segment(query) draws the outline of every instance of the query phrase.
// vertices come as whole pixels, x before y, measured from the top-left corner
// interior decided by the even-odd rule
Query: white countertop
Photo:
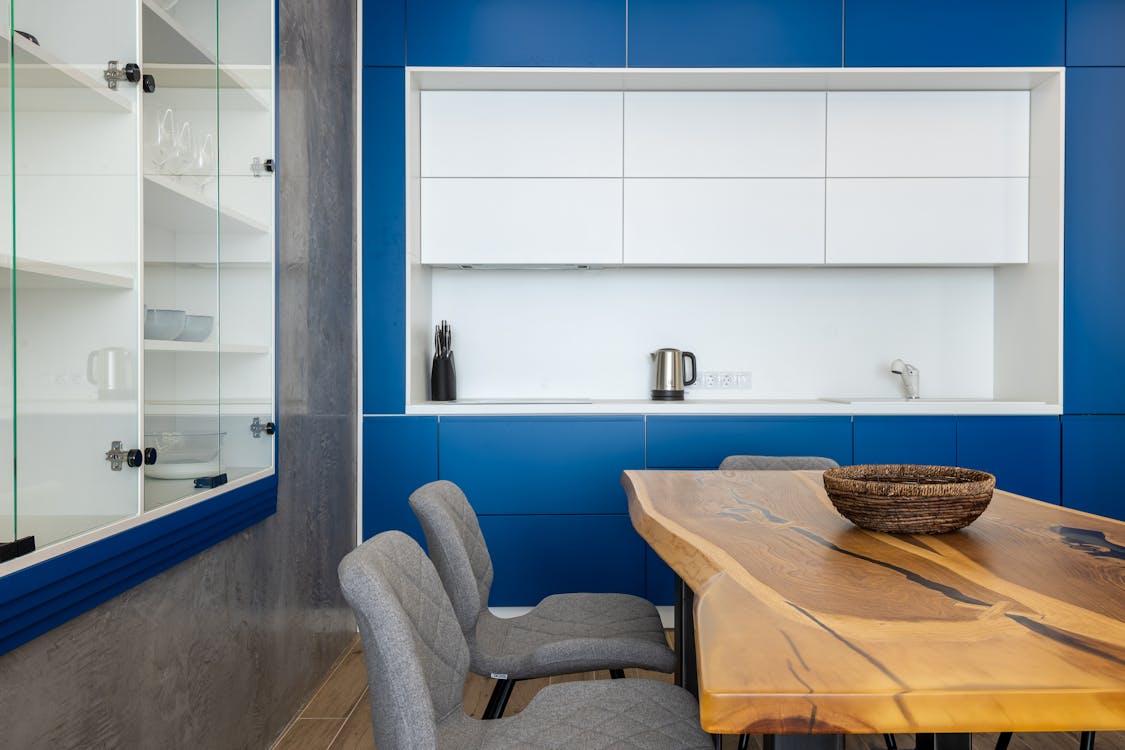
[[[405,413],[413,415],[595,415],[618,414],[685,415],[813,415],[836,416],[865,415],[1059,415],[1062,411],[1060,405],[1042,402],[977,399],[923,399],[912,401],[901,399],[715,399],[693,399],[689,396],[685,401],[552,399],[470,399],[452,402],[418,402],[407,405]]]

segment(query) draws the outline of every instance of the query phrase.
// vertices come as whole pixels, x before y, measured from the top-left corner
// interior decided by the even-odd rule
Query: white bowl
[[[163,479],[185,479],[211,476],[221,473],[223,469],[220,453],[221,445],[226,432],[157,432],[145,434],[145,448],[151,447],[157,449],[157,460],[155,464],[145,466],[145,475],[150,478]]]
[[[183,329],[175,340],[190,342],[201,342],[208,338],[212,332],[214,320],[213,316],[207,315],[186,315]]]

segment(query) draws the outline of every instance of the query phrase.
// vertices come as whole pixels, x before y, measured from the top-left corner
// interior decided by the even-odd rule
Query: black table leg
[[[675,627],[673,643],[677,658],[674,678],[676,684],[689,690],[693,695],[698,696],[697,668],[694,628],[694,593],[677,574],[675,580]]]
[[[972,750],[972,733],[917,733],[916,738],[916,750]]]

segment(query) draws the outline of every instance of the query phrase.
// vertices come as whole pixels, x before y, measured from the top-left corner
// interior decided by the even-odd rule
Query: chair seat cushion
[[[548,597],[524,616],[500,619],[485,610],[476,624],[475,643],[470,643],[472,670],[480,674],[504,674],[514,680],[593,670],[635,667],[670,673],[676,664],[674,654],[667,644],[659,614],[651,602],[637,596],[603,593],[568,593]]]
[[[620,750],[713,750],[711,737],[700,728],[697,704],[689,692],[670,684],[646,679],[625,679],[560,683],[544,687],[523,711],[512,717],[470,724],[457,717],[439,729],[441,748],[478,748],[482,750],[537,750],[566,749],[599,750],[614,748]]]

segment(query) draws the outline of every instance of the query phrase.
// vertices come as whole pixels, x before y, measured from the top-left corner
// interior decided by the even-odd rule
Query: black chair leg
[[[1094,750],[1095,732],[1091,731],[1085,731],[1081,733],[1080,742],[1080,750]]]
[[[737,746],[738,750],[748,750],[749,746],[749,741],[750,737],[746,733],[739,736],[738,744]]]
[[[610,669],[609,671],[612,679],[624,679],[625,675],[624,669]]]
[[[513,679],[498,679],[484,713],[483,719],[488,720],[500,718],[504,712],[514,686],[517,680]]]
[[[1007,750],[1007,749],[1012,737],[1012,732],[1003,732],[998,735],[995,750]]]
[[[885,733],[883,736],[885,744],[887,750],[897,750],[897,742],[894,734]]]

